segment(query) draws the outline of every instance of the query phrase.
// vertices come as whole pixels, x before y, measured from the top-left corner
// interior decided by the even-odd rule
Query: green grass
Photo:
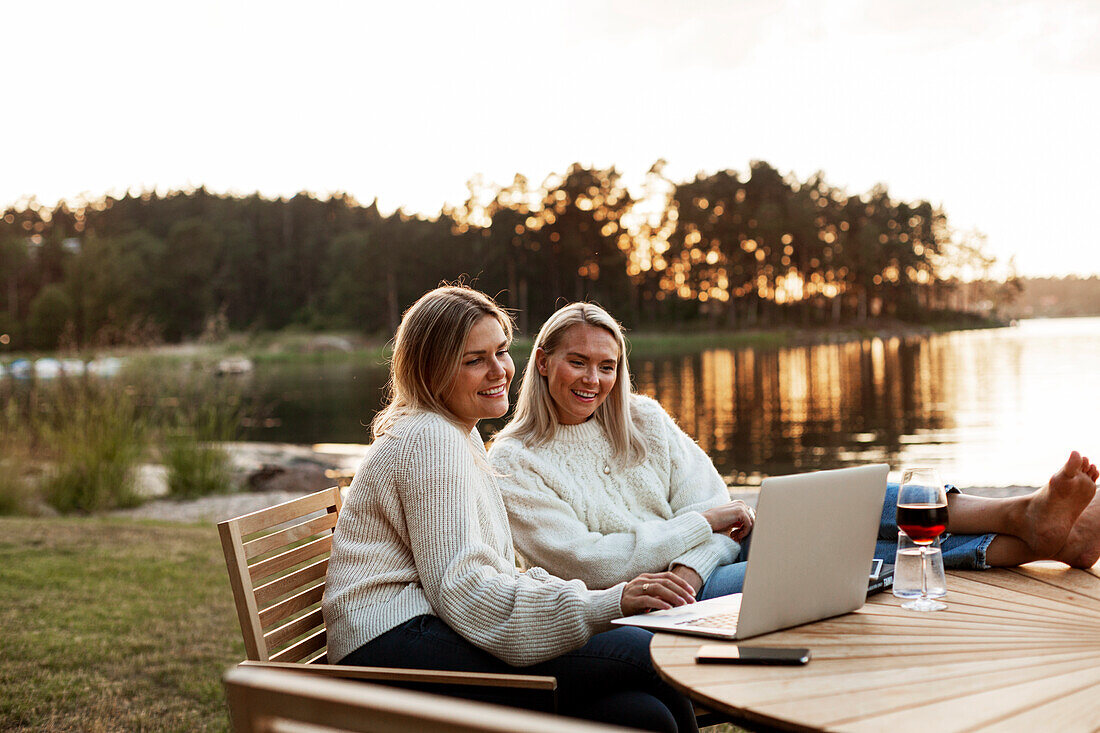
[[[913,323],[883,318],[862,325],[850,324],[839,326],[781,326],[749,330],[713,331],[685,329],[681,332],[628,332],[627,337],[631,345],[632,354],[646,356],[687,354],[710,348],[760,348],[764,349],[822,343],[833,343],[895,335],[901,336],[999,327],[1006,325],[993,319],[961,318],[932,320],[925,323]]]
[[[161,452],[162,459],[168,470],[167,479],[170,496],[179,499],[190,499],[214,494],[227,493],[232,490],[232,468],[228,451],[216,444],[203,443],[191,438],[169,440]]]
[[[62,378],[41,383],[31,383],[27,389],[0,389],[0,462],[6,475],[0,482],[0,513],[15,513],[42,499],[57,511],[87,513],[119,507],[133,506],[141,502],[133,483],[133,468],[148,446],[148,424],[138,414],[134,398],[129,390],[101,380],[77,378]]]
[[[135,506],[141,503],[133,483],[133,468],[146,447],[146,426],[136,415],[132,400],[126,393],[102,388],[84,389],[78,384],[75,389],[64,389],[52,407],[57,411],[44,431],[45,440],[56,457],[57,465],[45,488],[46,501],[61,512],[91,512],[119,507]]]
[[[0,731],[228,731],[228,713],[220,676],[245,656],[219,541],[214,527],[95,518],[29,519],[0,517],[0,616]],[[714,733],[738,732],[742,729],[726,725],[705,729]]]
[[[228,715],[219,677],[227,668],[245,657],[216,529],[210,526],[187,526],[102,519],[42,519],[0,518],[0,611],[0,730],[176,731],[228,729]]]
[[[20,459],[6,459],[0,458],[0,516],[6,515],[23,514],[26,510],[25,504],[28,492],[22,475],[23,471]]]
[[[240,397],[228,390],[224,382],[217,382],[213,389],[189,381],[177,387],[178,397],[171,400],[174,406],[165,410],[159,421],[168,427],[162,431],[160,455],[168,471],[169,494],[175,498],[188,499],[218,493],[226,493],[232,490],[233,474],[230,456],[220,443],[237,439],[244,410]]]

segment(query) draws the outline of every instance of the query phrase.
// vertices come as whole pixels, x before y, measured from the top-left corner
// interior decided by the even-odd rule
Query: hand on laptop
[[[694,590],[685,580],[670,572],[645,573],[628,582],[624,588],[620,603],[620,609],[625,617],[653,610],[662,610],[694,602]]]
[[[703,516],[711,526],[713,532],[726,534],[738,542],[750,533],[755,520],[754,510],[741,500],[735,500],[701,512]]]

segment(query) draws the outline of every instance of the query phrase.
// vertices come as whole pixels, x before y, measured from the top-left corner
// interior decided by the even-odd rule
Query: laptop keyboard
[[[700,618],[686,620],[677,623],[676,625],[681,626],[712,628],[736,628],[739,616],[737,612],[731,613],[726,613],[716,614]]]

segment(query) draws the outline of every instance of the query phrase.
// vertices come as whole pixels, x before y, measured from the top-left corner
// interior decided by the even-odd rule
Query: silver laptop
[[[886,488],[887,464],[873,465],[764,479],[761,486],[743,592],[669,609],[613,620],[616,624],[727,639],[742,639],[850,612],[864,604]]]

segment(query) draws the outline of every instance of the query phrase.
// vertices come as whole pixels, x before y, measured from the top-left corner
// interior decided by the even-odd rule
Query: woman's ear
[[[536,368],[541,376],[546,377],[548,370],[548,364],[547,364],[549,355],[547,353],[542,347],[537,347],[534,354]]]

